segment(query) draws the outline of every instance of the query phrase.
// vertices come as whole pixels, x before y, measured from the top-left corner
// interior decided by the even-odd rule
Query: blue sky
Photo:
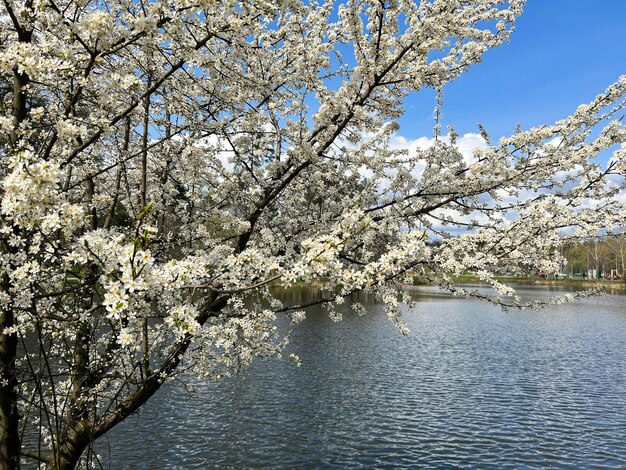
[[[545,123],[551,123],[573,112],[579,104],[589,101],[617,79],[619,75],[626,74],[626,0],[527,0],[524,16],[519,18],[510,43],[487,52],[482,63],[476,65],[468,72],[446,87],[442,125],[452,124],[460,134],[477,131],[477,123],[482,123],[494,138],[510,134],[518,121],[524,129]],[[423,93],[407,98],[405,115],[400,121],[401,127],[399,134],[408,138],[432,135],[432,111],[435,104],[434,93]]]

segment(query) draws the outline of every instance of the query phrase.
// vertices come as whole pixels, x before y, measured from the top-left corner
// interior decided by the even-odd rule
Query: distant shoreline
[[[543,286],[559,286],[582,290],[586,289],[617,290],[626,292],[626,282],[620,280],[616,281],[602,280],[574,279],[561,279],[530,277],[495,276],[496,281],[506,284],[532,285]],[[479,284],[488,285],[488,283],[475,276],[466,274],[459,276],[451,276],[452,280],[457,284]],[[422,285],[424,286],[431,285],[432,283],[415,275],[412,276],[413,281],[412,285],[418,286]],[[317,281],[315,282],[296,284],[302,287],[312,287],[321,288],[325,285],[325,281]],[[286,287],[278,282],[272,284],[272,288]]]
[[[508,284],[540,285],[553,286],[559,286],[586,289],[626,290],[626,282],[619,280],[614,281],[606,280],[572,279],[559,279],[532,277],[496,276],[495,279],[500,282]],[[475,276],[466,274],[461,276],[451,276],[455,283],[486,283]],[[428,284],[414,276],[414,284]]]

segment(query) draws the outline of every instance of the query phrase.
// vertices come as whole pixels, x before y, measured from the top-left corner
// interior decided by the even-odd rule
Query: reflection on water
[[[529,311],[505,313],[485,303],[443,296],[427,286],[413,289],[419,304],[404,316],[412,331],[410,337],[401,337],[371,298],[362,298],[368,305],[368,315],[361,317],[345,314],[343,323],[335,324],[319,311],[313,311],[292,336],[292,350],[304,360],[301,369],[286,361],[260,360],[240,375],[217,383],[195,383],[190,393],[179,383],[168,384],[137,416],[132,417],[98,442],[105,468],[222,468],[229,469],[260,468],[315,469],[450,467],[513,468],[527,467],[626,468],[626,296],[593,298],[536,312]],[[312,292],[303,289],[285,292],[291,303],[305,302]],[[544,288],[533,288],[522,292],[535,297],[555,294]]]

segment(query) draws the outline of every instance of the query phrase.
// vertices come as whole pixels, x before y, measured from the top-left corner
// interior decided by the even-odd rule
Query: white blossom
[[[304,328],[308,305],[289,304],[278,286],[313,285],[331,320],[366,312],[355,293],[373,294],[402,335],[409,333],[398,312],[406,300],[397,283],[417,275],[459,296],[477,296],[454,285],[452,275],[472,271],[497,291],[486,299],[502,306],[530,307],[494,275],[502,268],[553,271],[559,268],[558,248],[569,238],[582,238],[624,225],[626,131],[620,117],[626,102],[626,77],[620,77],[602,93],[561,120],[492,141],[485,129],[461,138],[452,128],[446,136],[436,123],[435,138],[407,144],[396,121],[403,113],[403,98],[429,87],[438,91],[436,113],[440,112],[446,86],[481,60],[486,51],[507,42],[523,4],[522,0],[313,2],[151,0],[147,2],[72,0],[52,3],[41,0],[21,4],[9,0],[0,5],[0,85],[8,100],[0,109],[0,312],[13,312],[1,335],[38,337],[16,356],[16,408],[23,418],[31,409],[53,418],[29,422],[40,434],[45,459],[65,458],[58,449],[84,449],[85,441],[106,433],[164,383],[183,371],[214,379],[232,374],[260,356],[281,357],[290,337],[279,326],[285,314],[293,328]],[[599,164],[596,155],[612,152],[608,165]],[[29,359],[46,357],[53,367]]]

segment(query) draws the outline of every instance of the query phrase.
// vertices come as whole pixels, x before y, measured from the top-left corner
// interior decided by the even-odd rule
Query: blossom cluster
[[[258,356],[280,356],[289,339],[289,329],[305,327],[307,306],[322,303],[333,320],[365,312],[355,295],[361,290],[375,296],[391,321],[407,334],[398,311],[409,300],[397,286],[416,275],[458,295],[476,296],[454,285],[451,275],[471,270],[499,292],[486,301],[523,306],[513,290],[495,279],[498,269],[551,271],[559,266],[558,248],[566,241],[625,226],[626,129],[619,116],[626,105],[626,78],[621,77],[604,92],[562,120],[493,141],[483,127],[476,135],[481,144],[468,156],[453,128],[445,135],[436,121],[433,138],[403,149],[398,123],[406,96],[429,87],[437,91],[437,120],[447,85],[482,59],[485,52],[508,41],[523,0],[311,1],[78,0],[18,2],[7,0],[0,7],[0,91],[0,153],[0,306],[3,340],[25,339],[15,363],[16,380],[11,382],[22,417],[37,409],[50,419],[29,422],[54,456],[41,457],[58,467],[59,449],[84,449],[86,439],[102,435],[138,408],[164,383],[183,371],[214,379],[241,369]],[[302,305],[290,303],[281,287],[302,284],[318,285],[318,297]],[[594,158],[601,153],[613,153],[605,166]]]

